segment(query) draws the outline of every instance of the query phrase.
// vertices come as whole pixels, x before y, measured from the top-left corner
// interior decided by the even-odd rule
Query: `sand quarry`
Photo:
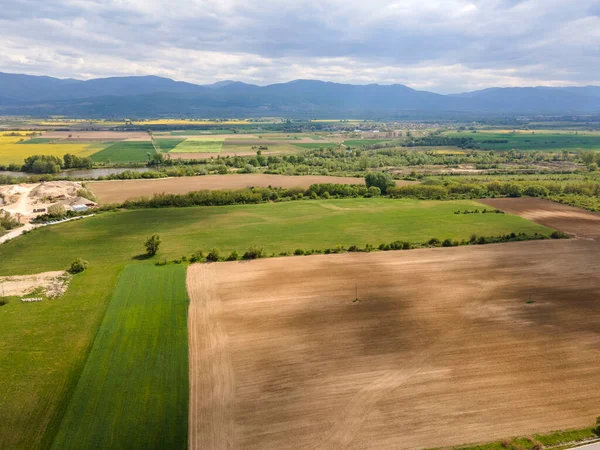
[[[258,261],[192,265],[188,271],[190,367],[190,411],[189,443],[191,449],[401,449],[444,447],[591,425],[599,413],[598,375],[600,368],[600,230],[588,227],[599,215],[538,200],[502,200],[504,209],[540,217],[550,226],[561,224],[583,239],[536,241],[467,247],[267,259]]]
[[[33,212],[34,209],[46,208],[55,203],[60,202],[66,205],[77,203],[90,203],[90,200],[82,198],[77,196],[78,190],[82,188],[82,184],[77,182],[61,181],[54,182],[45,182],[33,184],[5,185],[0,186],[0,208],[5,210],[14,215],[18,214],[23,218],[22,222],[39,214]]]

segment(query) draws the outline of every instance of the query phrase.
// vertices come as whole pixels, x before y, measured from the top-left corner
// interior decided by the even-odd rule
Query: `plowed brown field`
[[[299,187],[308,188],[311,184],[322,183],[351,184],[364,184],[364,178],[317,176],[296,176],[253,174],[237,174],[233,175],[215,175],[190,177],[132,180],[124,180],[93,182],[89,182],[88,185],[96,195],[100,203],[118,203],[129,199],[161,193],[182,194],[197,190],[235,189],[256,186],[268,186],[288,188],[293,187]],[[402,181],[396,181],[398,185],[409,184],[412,182]]]
[[[479,200],[480,202],[502,210],[508,213],[519,215],[525,218],[549,227],[560,230],[579,238],[586,239],[596,239],[600,238],[600,214],[583,210],[582,209],[537,198],[500,198],[496,199],[487,199]]]
[[[557,240],[439,249],[284,258],[190,266],[188,273],[191,393],[189,439],[191,449],[411,449],[450,446],[546,431],[588,426],[600,412],[600,242],[585,240]]]

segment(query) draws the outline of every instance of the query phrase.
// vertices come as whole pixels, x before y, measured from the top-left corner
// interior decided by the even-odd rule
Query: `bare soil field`
[[[113,140],[118,141],[122,140],[145,141],[150,141],[150,136],[145,132],[140,132],[96,131],[48,131],[43,133],[41,137],[45,138],[66,140],[71,141],[104,141]]]
[[[265,259],[256,261],[193,265],[188,269],[190,370],[189,444],[191,449],[412,449],[442,447],[489,441],[511,436],[588,426],[599,413],[600,333],[600,246],[599,242],[573,239],[420,250]]]
[[[600,236],[600,214],[587,211],[582,209],[537,198],[498,198],[496,199],[483,199],[478,201],[504,211],[511,214],[515,214],[549,227],[562,231],[578,238],[587,239],[593,239],[597,240]]]
[[[311,184],[322,183],[351,184],[364,184],[364,178],[317,176],[294,176],[255,174],[236,174],[234,175],[214,175],[190,177],[132,180],[123,180],[92,182],[88,182],[87,186],[95,193],[100,203],[118,203],[130,199],[162,193],[181,194],[204,189],[214,190],[221,189],[234,189],[255,186],[270,186],[287,188],[294,187],[308,188]],[[398,185],[409,184],[412,182],[397,181]]]

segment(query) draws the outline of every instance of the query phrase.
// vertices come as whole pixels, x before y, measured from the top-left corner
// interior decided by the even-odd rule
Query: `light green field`
[[[146,264],[127,266],[122,272],[82,373],[54,442],[53,449],[110,448],[146,448],[187,449],[188,398],[189,394],[188,373],[187,316],[186,267],[181,265],[160,267]]]
[[[221,152],[223,145],[224,140],[218,140],[206,138],[187,138],[182,142],[169,151],[172,153],[216,153]]]
[[[144,162],[149,160],[156,152],[151,141],[122,141],[113,144],[102,150],[92,155],[91,158],[96,162]]]
[[[473,201],[429,201],[357,198],[338,200],[314,200],[234,206],[152,209],[105,213],[82,220],[41,228],[0,246],[0,275],[14,275],[64,269],[76,258],[81,257],[90,262],[89,270],[75,277],[66,295],[58,300],[35,303],[22,303],[14,300],[0,308],[0,322],[4,331],[0,343],[0,365],[3,369],[0,387],[0,448],[21,449],[48,448],[60,429],[60,445],[77,447],[83,438],[78,432],[79,426],[100,442],[102,425],[122,437],[120,424],[148,424],[157,418],[153,415],[141,417],[140,413],[150,397],[138,396],[141,405],[132,399],[121,417],[106,404],[98,403],[101,416],[83,419],[76,424],[76,417],[83,407],[82,386],[75,389],[79,375],[90,400],[95,402],[105,394],[103,385],[91,386],[91,372],[114,368],[117,374],[127,362],[118,348],[111,349],[115,360],[106,360],[99,350],[92,350],[89,368],[82,369],[111,297],[133,308],[144,308],[159,315],[164,311],[160,306],[142,303],[154,290],[165,293],[171,281],[161,281],[162,267],[147,266],[152,262],[133,259],[144,252],[143,239],[158,231],[163,242],[156,258],[172,259],[191,255],[195,250],[217,248],[226,255],[233,250],[243,253],[251,244],[261,246],[268,254],[286,251],[332,248],[338,245],[377,245],[399,240],[421,243],[433,238],[467,239],[473,234],[488,236],[516,232],[549,234],[552,230],[516,216],[496,214],[455,215],[453,211],[485,207]],[[145,339],[125,311],[114,311],[112,302],[101,330],[108,326],[118,334],[129,323],[135,340]],[[141,297],[134,296],[122,285],[112,294],[122,267],[144,265],[139,275],[134,268],[126,284],[140,286]],[[131,346],[131,368],[138,375],[146,369],[135,364],[144,344],[140,341],[140,348]],[[114,390],[119,388],[111,377],[100,379]],[[131,427],[131,442],[141,442],[137,430]],[[123,377],[120,382],[133,392],[137,388]],[[138,377],[139,384],[148,383],[152,375],[149,371],[147,379]],[[118,406],[124,397],[120,394],[111,399]],[[112,342],[108,336],[97,344],[108,345]],[[74,391],[73,403],[66,409]],[[125,445],[120,448],[137,448]]]

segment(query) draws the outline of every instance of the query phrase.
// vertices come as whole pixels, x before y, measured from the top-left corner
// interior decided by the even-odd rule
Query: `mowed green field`
[[[0,367],[4,368],[0,388],[0,448],[25,449],[50,447],[59,429],[61,444],[77,446],[76,426],[68,434],[65,428],[81,410],[68,404],[74,391],[73,401],[81,405],[78,393],[93,374],[83,367],[97,331],[110,323],[102,320],[111,299],[124,307],[137,300],[121,286],[112,294],[120,272],[126,265],[143,266],[145,275],[134,275],[142,281],[143,296],[152,296],[151,290],[165,292],[160,270],[179,266],[155,267],[148,261],[133,259],[144,252],[143,240],[153,233],[159,233],[163,242],[156,259],[189,256],[198,249],[208,250],[216,246],[225,256],[232,250],[242,252],[252,245],[262,246],[268,254],[301,249],[309,250],[343,246],[388,243],[398,239],[421,243],[433,238],[469,239],[471,233],[486,236],[518,232],[550,234],[551,230],[516,216],[496,214],[455,215],[453,211],[485,207],[473,201],[429,201],[357,198],[334,200],[310,200],[252,205],[135,210],[105,213],[82,220],[41,228],[0,246],[0,263],[0,275],[15,275],[65,269],[76,258],[81,257],[90,262],[89,269],[75,277],[65,296],[58,300],[35,303],[11,302],[0,308],[0,321],[5,331],[0,342]],[[147,418],[137,415],[148,400],[145,396],[138,396],[142,405],[135,403],[123,410],[127,417],[119,416],[103,405],[97,420],[102,420],[104,427],[93,421],[79,424],[98,437],[101,433],[122,432],[119,423],[149,423],[156,418],[150,410]],[[88,388],[90,400],[105,395],[103,383],[116,387],[113,380],[102,376],[100,366],[136,363],[141,351],[133,346],[126,349],[137,356],[128,362],[121,358],[105,362],[99,353],[93,359],[98,374],[94,382],[100,386]],[[166,311],[144,303],[138,307],[160,315]],[[117,310],[107,314],[119,323],[129,317],[119,318]],[[132,337],[143,332],[131,326]],[[126,351],[116,346],[106,353]],[[131,439],[141,439],[132,427]],[[143,366],[132,366],[132,370],[143,371]],[[281,262],[293,264],[294,256]],[[115,325],[116,332],[127,325]],[[124,397],[115,397],[114,401],[118,404]],[[123,376],[121,383],[130,382]]]
[[[477,141],[482,149],[499,150],[509,150],[513,149],[522,150],[574,150],[578,149],[591,150],[600,150],[600,135],[577,135],[574,133],[559,133],[537,132],[532,131],[528,133],[502,133],[482,132],[474,133],[470,132],[448,133],[447,135],[451,137],[470,137]],[[495,143],[485,141],[501,141],[508,141]]]
[[[145,264],[127,266],[122,272],[84,368],[53,445],[53,449],[110,448],[143,448],[186,449],[187,445],[188,398],[189,394],[188,369],[186,266],[177,265],[160,267]]]
[[[224,140],[218,140],[206,138],[187,138],[169,151],[175,153],[216,153],[221,152],[223,145]]]
[[[90,156],[96,162],[145,162],[149,160],[148,153],[151,155],[155,154],[155,150],[151,141],[122,141],[111,145],[108,147]]]

